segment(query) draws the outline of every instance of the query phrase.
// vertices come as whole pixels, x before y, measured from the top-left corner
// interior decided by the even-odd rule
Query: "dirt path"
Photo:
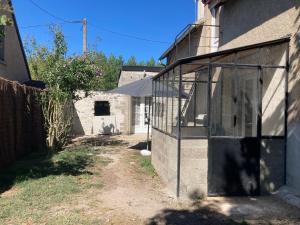
[[[250,198],[211,198],[198,202],[182,202],[169,195],[166,188],[160,181],[158,177],[154,177],[138,172],[140,166],[133,156],[139,153],[136,150],[129,148],[144,139],[138,136],[121,136],[116,138],[129,142],[128,145],[117,146],[113,147],[102,156],[109,158],[113,161],[102,171],[101,179],[104,181],[104,188],[94,193],[90,193],[88,199],[83,199],[85,202],[92,198],[95,206],[92,214],[101,217],[102,224],[109,225],[182,225],[214,224],[218,225],[227,224],[231,225],[246,224],[300,224],[300,210],[284,203],[274,197]]]
[[[107,224],[141,224],[147,219],[158,213],[162,210],[169,207],[176,208],[180,208],[180,204],[176,200],[165,193],[165,188],[159,181],[158,177],[150,177],[136,171],[138,166],[136,161],[132,157],[137,151],[126,147],[123,147],[108,153],[105,156],[110,158],[114,161],[106,167],[102,173],[105,186],[101,193],[97,197],[106,207],[109,212],[107,221],[111,221]],[[129,146],[135,145],[139,138],[137,139],[129,140]],[[129,222],[124,218],[130,218]]]

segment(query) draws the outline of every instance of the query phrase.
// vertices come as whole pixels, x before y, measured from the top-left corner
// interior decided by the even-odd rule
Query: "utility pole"
[[[87,53],[87,20],[85,17],[82,22],[83,24],[83,54],[86,55]]]

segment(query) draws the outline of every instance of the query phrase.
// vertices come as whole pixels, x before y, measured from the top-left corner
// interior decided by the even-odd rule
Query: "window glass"
[[[212,72],[212,84],[211,107],[211,132],[212,136],[250,137],[256,137],[257,135],[258,102],[258,98],[259,90],[257,86],[258,82],[258,69],[240,68],[229,68],[215,67]]]
[[[285,118],[285,97],[286,73],[285,69],[275,68],[267,68],[263,70],[263,79],[262,102],[262,136],[284,136]]]
[[[110,115],[110,103],[107,101],[95,101],[94,106],[94,115],[97,116],[106,116]]]

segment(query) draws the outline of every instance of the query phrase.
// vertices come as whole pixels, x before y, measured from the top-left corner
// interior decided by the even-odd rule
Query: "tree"
[[[148,66],[152,67],[150,66],[156,66],[156,63],[154,57],[152,57],[148,60],[147,65]]]
[[[4,15],[0,15],[0,26],[11,26],[13,24],[13,20],[5,14],[9,14],[13,13],[13,11],[11,7],[8,3],[4,3],[4,5],[1,0],[0,8],[0,12]],[[4,29],[1,29],[0,32],[0,37],[3,37],[4,35]]]
[[[58,27],[51,28],[53,36],[53,45],[52,49],[43,46],[39,46],[34,39],[31,39],[26,49],[28,56],[28,60],[30,69],[34,78],[42,80],[47,83],[47,91],[41,93],[39,99],[42,107],[47,135],[47,142],[49,150],[58,150],[65,145],[69,136],[71,129],[73,117],[73,109],[72,102],[79,99],[78,91],[83,90],[87,96],[89,92],[95,88],[95,85],[100,86],[102,79],[97,75],[101,73],[102,69],[99,64],[95,64],[95,59],[91,57],[79,56],[66,57],[67,49],[67,44],[62,32]]]
[[[136,59],[135,56],[131,56],[127,61],[126,65],[131,66],[137,66],[138,64]]]
[[[91,57],[79,56],[66,57],[67,49],[67,44],[61,30],[57,27],[51,29],[53,36],[53,46],[51,50],[44,46],[40,46],[36,43],[35,39],[31,39],[26,49],[28,57],[29,66],[33,78],[44,81],[49,88],[60,86],[59,87],[62,91],[70,95],[71,99],[78,99],[78,95],[75,93],[79,90],[85,91],[87,93],[95,87],[95,83],[100,86],[98,75],[101,73],[102,69],[100,65],[95,63],[95,59]]]

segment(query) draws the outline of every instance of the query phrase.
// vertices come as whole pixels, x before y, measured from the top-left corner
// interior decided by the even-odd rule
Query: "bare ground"
[[[101,171],[101,179],[104,184],[104,188],[100,189],[96,189],[80,195],[73,200],[72,205],[65,205],[60,208],[53,209],[53,213],[58,213],[62,211],[77,208],[84,211],[85,216],[91,216],[99,218],[100,224],[109,225],[139,225],[143,224],[150,225],[192,225],[205,224],[209,225],[214,224],[218,225],[227,224],[233,225],[240,224],[300,224],[300,210],[292,206],[286,204],[280,200],[274,197],[246,198],[210,198],[196,202],[190,201],[180,201],[169,194],[165,186],[161,182],[158,176],[151,176],[140,171],[138,162],[133,158],[139,151],[130,148],[143,140],[144,136],[116,136],[116,140],[126,141],[126,144],[108,147],[106,153],[101,155],[113,161]]]

